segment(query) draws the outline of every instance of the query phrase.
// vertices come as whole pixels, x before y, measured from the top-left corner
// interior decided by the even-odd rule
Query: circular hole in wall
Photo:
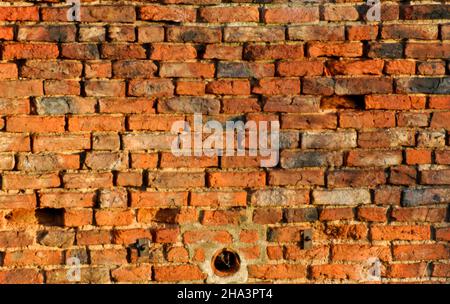
[[[230,276],[238,272],[240,268],[241,261],[239,255],[235,251],[225,248],[218,251],[213,257],[211,262],[212,264],[212,268],[215,274],[222,277]]]

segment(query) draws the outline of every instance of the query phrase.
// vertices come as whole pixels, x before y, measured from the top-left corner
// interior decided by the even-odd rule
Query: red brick
[[[214,94],[219,95],[250,95],[250,85],[249,81],[245,80],[215,80],[217,81],[209,82],[206,86],[206,93]]]
[[[215,191],[213,192],[191,192],[190,197],[190,206],[198,206],[221,207],[234,207],[245,206],[247,201],[247,192],[219,192]]]
[[[16,64],[14,63],[0,63],[0,80],[11,79],[17,79],[18,77],[18,69]]]
[[[327,67],[329,71],[330,71],[332,75],[381,75],[384,65],[384,61],[379,59],[375,59],[373,60],[357,60],[351,61],[347,60],[343,61],[332,61],[327,63]]]
[[[450,112],[435,112],[432,117],[431,124],[430,126],[433,128],[444,128],[448,129],[450,126],[449,120],[450,116]]]
[[[32,266],[53,265],[57,265],[61,264],[63,255],[62,256],[62,251],[50,250],[41,250],[25,249],[23,250],[13,251],[9,251],[5,254],[3,262],[3,266],[25,266],[23,265]]]
[[[142,43],[160,42],[164,41],[164,29],[162,26],[154,25],[150,25],[148,26],[141,26],[137,28],[138,30],[138,41]]]
[[[347,34],[349,40],[353,41],[366,40],[376,40],[378,33],[378,26],[376,25],[361,25],[357,24],[359,25],[351,25],[347,26],[346,30]]]
[[[211,59],[234,60],[238,60],[242,58],[242,46],[229,45],[219,44],[207,44],[204,56],[205,59]]]
[[[327,178],[329,187],[372,187],[386,183],[386,177],[384,171],[380,169],[376,170],[338,170],[330,171]]]
[[[445,151],[435,151],[435,153],[436,163],[441,164],[450,164],[450,149],[449,151],[443,150]]]
[[[265,185],[265,173],[263,172],[253,171],[255,172],[214,172],[208,173],[208,181],[211,187],[262,187]]]
[[[307,261],[315,260],[319,260],[323,261],[323,260],[328,258],[329,253],[330,249],[326,246],[316,246],[310,249],[302,249],[298,246],[294,245],[287,245],[285,251],[285,255],[287,260],[309,260]]]
[[[400,226],[384,226],[378,225],[371,227],[371,233],[372,239],[377,240],[427,240],[431,238],[430,226],[414,226],[412,225],[408,226],[404,225]]]
[[[249,277],[253,278],[269,280],[290,279],[295,279],[306,278],[306,266],[298,264],[279,264],[277,265],[251,265],[248,267]]]
[[[98,264],[118,264],[118,265],[127,263],[127,261],[126,257],[127,253],[126,249],[123,248],[119,249],[111,248],[109,249],[102,249],[90,250],[91,263],[95,265]]]
[[[336,43],[332,43],[328,42],[329,43],[319,42],[313,42],[308,45],[308,54],[312,57],[330,56],[345,57],[357,57],[361,56],[363,51],[361,42]]]
[[[148,173],[148,186],[159,189],[162,188],[186,188],[203,187],[205,184],[205,177],[203,172],[197,172],[183,171],[185,172],[177,171],[154,171]]]
[[[450,109],[450,96],[430,96],[429,99],[429,108],[436,109]]]
[[[100,6],[85,6],[81,7],[81,15],[84,22],[132,22],[136,20],[135,7],[128,5],[129,6],[123,5],[118,6],[116,5],[102,5]],[[43,21],[60,21],[67,22],[66,12],[66,8],[49,7],[45,7],[41,9]]]
[[[449,241],[450,239],[450,229],[448,227],[444,227],[442,228],[437,228],[436,231],[436,239],[440,241]]]
[[[108,187],[112,186],[112,174],[109,172],[100,173],[84,171],[85,172],[81,171],[76,173],[65,173],[63,177],[64,187],[68,189],[85,188],[95,188]]]
[[[209,78],[213,78],[215,69],[213,64],[201,62],[182,62],[172,63],[166,62],[161,65],[159,73],[160,77],[188,77]]]
[[[370,258],[376,257],[383,261],[391,261],[391,251],[389,246],[373,246],[369,245],[349,244],[337,244],[332,247],[332,252],[331,256],[333,261],[360,261],[358,262],[366,261]]]
[[[317,280],[334,279],[338,279],[343,280],[341,279],[357,280],[361,279],[361,265],[331,264],[326,265],[312,265],[311,270],[312,278]]]
[[[85,63],[85,74],[86,78],[110,78],[112,75],[112,70],[111,63],[107,62],[99,62],[91,61]]]
[[[357,8],[354,6],[328,6],[324,8],[324,19],[330,21],[335,21],[350,20],[350,21],[359,19],[359,14]]]
[[[23,152],[30,151],[30,139],[28,135],[12,133],[2,133],[2,135],[0,138],[0,151],[3,152],[12,152],[10,151]]]
[[[431,156],[431,151],[429,150],[415,150],[409,149],[407,150],[406,151],[406,162],[408,165],[425,164],[431,164],[432,161]]]
[[[412,264],[393,264],[388,267],[386,276],[389,278],[418,278],[427,276],[427,264],[425,263],[414,263]]]
[[[303,44],[276,44],[268,45],[254,44],[250,44],[245,46],[244,53],[244,58],[250,60],[264,60],[287,59],[299,59],[304,57],[304,49]],[[228,59],[227,57],[222,59]]]
[[[0,20],[3,21],[39,21],[39,8],[34,6],[16,7],[10,6],[12,7],[4,6],[0,8]]]
[[[443,244],[419,244],[415,245],[394,245],[393,250],[393,256],[395,260],[403,261],[410,260],[429,260],[448,259],[450,255],[447,245]]]
[[[366,239],[368,234],[368,228],[363,224],[328,224],[324,232],[327,239],[340,239],[344,240],[348,239],[359,240]]]
[[[140,15],[142,20],[157,21],[162,21],[185,22],[194,22],[196,19],[196,9],[189,7],[163,6],[159,5],[150,5],[148,6],[144,6],[140,8]]]
[[[102,97],[106,97],[110,96],[114,97],[116,96],[118,97],[125,96],[125,83],[121,81],[115,80],[110,80],[106,81],[102,80],[90,80],[85,83],[85,91],[87,96]]]
[[[221,28],[217,27],[195,26],[171,26],[167,28],[167,41],[172,42],[181,42],[204,43],[216,43],[222,41],[222,33]]]
[[[7,40],[13,40],[14,36],[14,28],[11,26],[0,26],[0,39]]]
[[[380,128],[395,127],[395,113],[393,112],[372,111],[368,112],[351,112],[341,113],[340,118],[340,126],[343,128]]]
[[[193,45],[187,44],[175,44],[159,43],[155,43],[151,45],[151,52],[150,59],[154,60],[175,61],[179,61],[191,59],[195,59],[197,57],[197,53],[196,49]]]
[[[58,174],[54,173],[40,174],[39,175],[22,173],[17,174],[9,173],[5,173],[2,177],[2,188],[6,190],[17,189],[33,189],[50,188],[54,188],[59,187],[61,183]]]
[[[38,80],[11,80],[9,81],[0,81],[0,97],[9,98],[21,97],[32,96],[39,96],[43,95],[43,88],[42,81]]]
[[[319,21],[319,7],[277,7],[265,9],[264,14],[264,21],[267,23],[289,23],[310,22]]]
[[[153,192],[147,191],[149,192],[131,192],[131,203],[133,207],[171,207],[178,206],[187,205],[187,192]]]
[[[359,207],[358,210],[358,218],[363,221],[376,222],[385,222],[387,219],[386,211],[387,213],[387,208],[381,207]]]
[[[97,210],[95,213],[95,220],[97,225],[102,226],[126,226],[132,224],[135,216],[131,210],[116,210],[110,209],[112,210]]]
[[[199,9],[199,14],[201,19],[206,22],[213,23],[243,22],[259,22],[259,14],[258,7],[254,6],[244,6],[240,7],[236,6],[234,7],[207,7]]]
[[[98,48],[96,44],[87,44],[89,43],[81,44],[68,43],[66,44],[62,44],[61,49],[61,56],[68,59],[87,60],[92,60],[99,59],[99,52]]]
[[[325,208],[320,211],[320,214],[319,219],[322,221],[329,221],[340,220],[353,219],[354,217],[354,213],[352,208]]]
[[[303,61],[283,61],[278,63],[277,68],[277,73],[281,76],[290,76],[288,77],[297,76],[318,76],[322,75],[323,71],[323,65],[322,61],[314,60],[305,60]]]
[[[422,207],[414,208],[408,207],[410,208],[394,208],[391,215],[394,220],[400,222],[440,222],[445,220],[445,209],[441,208],[434,208],[428,207],[424,208]]]
[[[104,115],[96,115],[94,116],[73,116],[69,117],[69,131],[73,132],[82,131],[117,131],[124,130],[124,119],[122,116]]]
[[[79,245],[94,245],[109,244],[111,241],[111,232],[108,230],[79,230],[76,237],[78,246]]]
[[[425,108],[426,101],[425,97],[421,96],[395,95],[370,95],[365,97],[365,101],[366,109],[376,109],[397,110],[420,109]]]
[[[183,235],[183,241],[187,244],[202,242],[214,242],[226,244],[227,243],[231,243],[232,237],[228,231],[214,230],[215,231],[209,230],[192,230],[186,231]]]
[[[64,132],[65,124],[64,117],[60,116],[47,117],[39,116],[34,117],[32,116],[14,116],[7,119],[6,129],[10,132],[26,132],[41,133],[60,132]]]
[[[35,269],[18,268],[16,269],[10,269],[0,270],[0,282],[3,284],[42,284],[44,281],[44,276],[40,271]]]
[[[450,274],[450,264],[436,263],[434,263],[433,267],[433,271],[432,276],[435,277],[443,277],[447,278]]]
[[[154,242],[159,243],[176,243],[179,235],[181,231],[177,228],[159,228],[154,231]]]
[[[412,42],[406,43],[405,54],[407,57],[421,59],[431,59],[448,58],[450,55],[450,43],[444,43],[446,42],[438,43],[430,43]]]
[[[40,207],[61,208],[68,208],[93,207],[95,203],[94,196],[95,198],[95,193],[65,192],[41,192],[39,195]]]
[[[206,277],[197,266],[191,265],[181,265],[177,266],[154,266],[154,276],[156,281],[165,282],[192,281],[197,280],[202,280]]]
[[[224,38],[223,36],[225,42],[268,42],[285,41],[285,31],[283,27],[277,26],[266,27],[252,26],[230,26],[224,28]]]
[[[293,171],[285,170],[275,170],[269,172],[269,179],[268,181],[269,185],[276,185],[280,186],[287,185],[324,185],[324,174],[323,170],[319,169],[313,169],[309,170],[302,170],[298,171],[298,170]]]
[[[22,41],[34,41],[57,42],[62,42],[75,41],[76,31],[76,27],[71,25],[49,26],[38,26],[20,26],[18,32],[18,36],[17,40]]]
[[[420,182],[423,184],[430,184],[434,185],[437,184],[446,185],[450,184],[450,170],[448,169],[444,169],[440,170],[424,170],[419,173],[421,173],[421,177]]]
[[[117,61],[112,64],[112,68],[114,76],[114,78],[151,78],[155,73],[157,69],[156,65],[153,62],[141,60],[128,60],[124,61]]]
[[[102,59],[124,60],[127,59],[146,59],[147,56],[145,48],[141,45],[135,44],[130,44],[118,43],[116,44],[103,44],[101,50],[101,55]]]
[[[269,208],[267,209],[256,209],[253,214],[253,222],[257,224],[275,224],[281,222],[283,218],[282,209]]]
[[[337,126],[337,119],[336,114],[332,113],[328,113],[322,114],[287,114],[281,116],[281,128],[284,129],[335,129]]]
[[[66,209],[64,213],[64,225],[68,227],[78,227],[88,225],[92,225],[93,223],[93,211],[90,209]]]
[[[27,43],[16,43],[12,44],[5,44],[3,47],[3,59],[9,60],[14,59],[56,59],[59,54],[58,46],[55,44],[47,44],[35,43],[31,44]]]
[[[206,210],[202,212],[202,217],[201,221],[202,225],[209,226],[232,225],[239,225],[241,221],[241,217],[243,216],[242,212],[233,210]]]
[[[151,269],[152,269],[150,265],[134,265],[130,266],[121,266],[111,271],[111,275],[114,280],[118,282],[130,282],[134,283],[139,282],[147,282],[151,280]]]
[[[416,66],[416,62],[412,60],[406,59],[399,59],[395,60],[392,60],[386,61],[385,66],[385,72],[390,75],[413,75],[415,74]]]
[[[91,143],[89,134],[57,134],[53,135],[37,135],[33,136],[33,152],[56,151],[73,151],[86,149],[90,149]]]

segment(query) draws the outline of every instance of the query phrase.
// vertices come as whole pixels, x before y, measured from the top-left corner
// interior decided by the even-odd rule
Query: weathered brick
[[[423,205],[443,203],[446,202],[446,199],[450,193],[449,189],[441,188],[426,188],[424,189],[407,189],[403,191],[402,201],[402,205],[406,207],[410,207],[414,206]]]
[[[352,131],[336,131],[338,132],[330,131],[326,131],[324,132],[306,132],[302,134],[301,141],[301,147],[304,149],[324,149],[335,150],[339,149],[352,148],[356,147],[356,142],[357,134]]]
[[[182,265],[178,266],[155,266],[154,269],[155,281],[186,281],[201,280],[205,278],[205,276],[197,266],[191,265]]]
[[[199,12],[200,17],[203,21],[211,23],[217,23],[240,22],[259,22],[259,14],[258,7],[254,6],[235,6],[233,7],[205,7],[200,9]]]
[[[8,81],[0,81],[0,98],[11,98],[33,96],[39,96],[43,95],[43,88],[42,81],[38,80],[12,80]]]
[[[421,226],[416,226],[412,225],[408,226],[407,225],[397,226],[384,226],[379,225],[371,227],[371,235],[374,240],[426,240],[430,239],[430,227],[425,225]]]
[[[369,191],[361,189],[345,190],[338,189],[334,190],[313,190],[313,200],[314,204],[325,205],[330,205],[328,204],[337,205],[347,205],[370,204],[371,200]]]
[[[284,28],[276,26],[265,27],[237,26],[230,26],[224,28],[224,41],[227,42],[272,42],[281,41],[285,40],[285,33]]]
[[[333,42],[328,43],[322,42],[312,42],[308,44],[308,54],[312,57],[332,56],[341,57],[357,57],[361,56],[363,51],[362,48],[362,44],[358,42],[339,43]]]
[[[329,187],[372,187],[386,183],[386,179],[384,171],[380,169],[376,170],[335,170],[328,173],[327,179]]]
[[[370,151],[358,150],[350,151],[347,157],[347,164],[350,166],[391,166],[401,164],[402,160],[402,156],[401,151]]]
[[[342,165],[342,154],[338,152],[307,151],[294,151],[284,150],[281,154],[281,167],[286,169],[306,167],[336,166]]]
[[[300,26],[288,26],[288,35],[290,40],[316,41],[341,41],[345,40],[344,26],[306,25]]]
[[[188,7],[187,8],[181,7],[170,6],[152,5],[147,5],[149,6],[144,6],[140,8],[140,16],[142,20],[157,21],[162,21],[185,22],[194,22],[196,18],[196,10],[192,8]]]
[[[215,69],[213,64],[208,63],[196,62],[195,63],[189,62],[181,62],[177,63],[163,63],[160,68],[159,75],[162,77],[190,77],[209,78],[213,78]]]

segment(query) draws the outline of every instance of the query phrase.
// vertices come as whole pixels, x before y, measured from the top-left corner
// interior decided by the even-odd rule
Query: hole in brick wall
[[[323,97],[321,100],[321,109],[364,109],[365,104],[364,97],[363,95],[347,95],[345,96],[337,96]]]
[[[239,271],[241,262],[238,254],[232,250],[225,248],[219,251],[213,256],[212,261],[212,268],[215,274],[222,277],[231,276]]]
[[[43,209],[39,209],[35,211],[35,215],[37,220],[39,224],[46,226],[63,226],[64,220],[64,209],[44,208]]]

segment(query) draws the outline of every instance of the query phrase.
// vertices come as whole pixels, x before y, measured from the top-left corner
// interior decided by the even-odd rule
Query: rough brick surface
[[[0,8],[0,283],[67,283],[67,260],[74,256],[81,262],[81,283],[211,282],[211,249],[233,248],[242,259],[239,282],[325,283],[336,282],[366,282],[370,260],[378,259],[383,263],[380,283],[449,282],[450,126],[450,49],[449,4],[444,1],[390,1],[382,10],[381,21],[366,21],[366,1],[262,1],[180,0],[82,1],[81,22],[67,21],[64,1],[4,1]],[[193,122],[192,114],[200,112],[222,122],[239,119],[280,121],[281,158],[276,168],[261,168],[259,157],[221,156],[176,157],[169,151],[175,135],[170,132],[174,121]],[[135,244],[142,237],[151,240],[148,255],[139,256]],[[312,228],[313,248],[302,248],[302,230]]]

